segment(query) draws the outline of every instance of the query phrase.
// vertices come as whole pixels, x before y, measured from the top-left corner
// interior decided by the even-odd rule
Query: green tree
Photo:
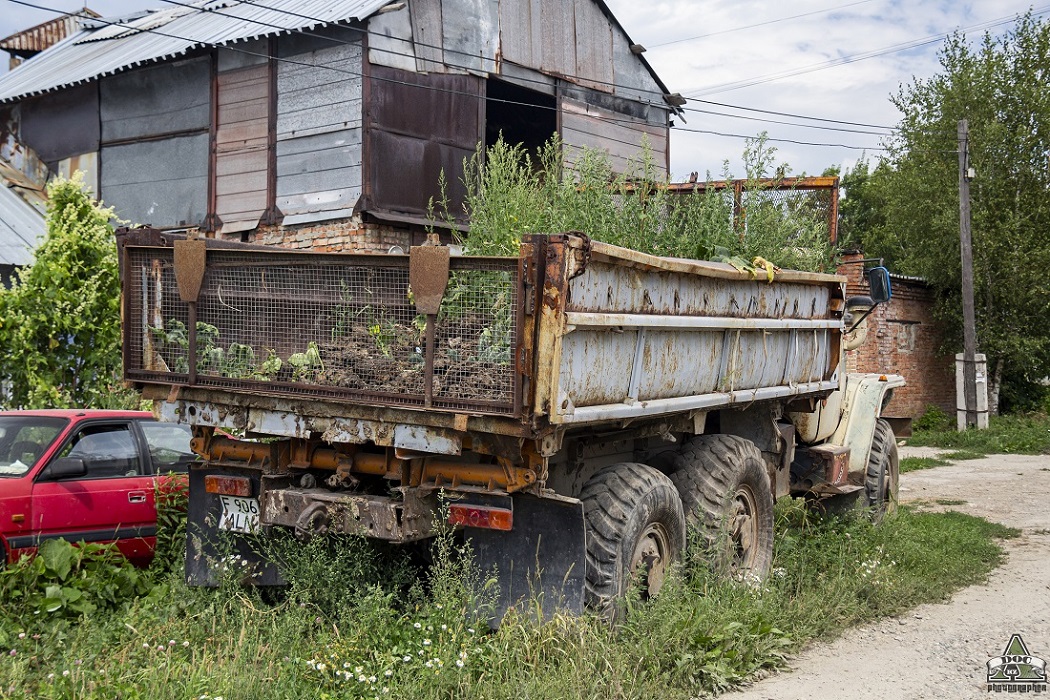
[[[48,188],[47,236],[36,252],[33,264],[18,273],[11,289],[0,291],[0,375],[8,385],[0,400],[9,407],[36,408],[59,407],[114,407],[128,404],[129,394],[118,387],[121,355],[118,263],[111,219],[114,213],[92,201],[79,178],[53,181]]]
[[[1014,29],[1000,38],[988,35],[972,46],[962,34],[949,37],[941,51],[939,75],[903,86],[893,100],[904,116],[889,146],[891,163],[885,177],[885,224],[867,236],[868,252],[894,259],[902,272],[924,276],[937,290],[941,299],[940,314],[951,330],[953,346],[961,348],[961,324],[957,122],[966,118],[970,128],[970,164],[977,172],[971,184],[975,289],[979,351],[988,355],[992,406],[998,405],[998,386],[1035,387],[1035,381],[1050,374],[1050,294],[1046,271],[1050,270],[1050,72],[1050,24],[1027,15],[1019,18]]]
[[[873,251],[877,246],[868,241],[874,236],[885,230],[885,193],[884,182],[890,167],[883,161],[879,161],[873,166],[865,156],[841,175],[840,184],[843,194],[839,202],[839,244],[844,249],[857,249]]]

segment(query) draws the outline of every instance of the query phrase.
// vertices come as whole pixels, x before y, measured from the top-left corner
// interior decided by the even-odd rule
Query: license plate
[[[224,530],[249,534],[257,531],[259,524],[259,505],[257,499],[220,495],[223,510],[219,523],[219,528]]]

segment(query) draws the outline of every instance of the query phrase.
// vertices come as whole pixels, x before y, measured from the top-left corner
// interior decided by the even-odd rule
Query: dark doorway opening
[[[556,101],[553,96],[490,78],[487,82],[485,145],[487,149],[498,141],[501,133],[505,142],[512,145],[522,144],[533,157],[557,130],[557,116]]]

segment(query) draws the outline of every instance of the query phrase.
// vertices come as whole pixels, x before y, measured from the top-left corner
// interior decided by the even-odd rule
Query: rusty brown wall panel
[[[445,142],[473,149],[479,139],[478,105],[484,94],[484,81],[476,76],[464,75],[420,75],[373,65],[371,86],[372,97],[368,108],[371,122],[376,128]]]
[[[417,64],[416,69],[420,72],[446,72],[443,63],[443,50],[442,11],[441,0],[414,0],[410,6],[413,39],[416,45]]]
[[[613,28],[608,18],[593,0],[575,0],[575,18],[576,36],[580,38],[576,47],[576,66],[572,74],[578,76],[580,83],[601,91],[612,92],[614,83],[612,45]]]
[[[372,196],[368,209],[423,215],[431,197],[437,198],[439,175],[444,170],[453,211],[460,211],[463,194],[461,183],[462,159],[471,154],[479,141],[482,128],[480,117],[485,84],[481,78],[469,75],[420,75],[372,65],[371,94],[368,110],[370,157],[367,170]]]
[[[98,151],[100,137],[98,83],[74,87],[26,100],[21,103],[21,138],[43,161],[51,163],[77,155]]]
[[[373,136],[373,152],[376,156],[370,170],[376,207],[381,210],[399,212],[421,216],[426,215],[429,200],[439,196],[438,183],[439,174],[444,171],[447,184],[447,192],[454,212],[460,211],[465,192],[461,180],[463,159],[470,157],[474,148],[464,148],[388,132],[376,132]]]
[[[266,207],[267,181],[267,128],[269,97],[269,78],[266,64],[258,64],[219,72],[218,77],[218,120],[216,138],[216,211],[225,228],[241,228],[246,223],[258,221]]]

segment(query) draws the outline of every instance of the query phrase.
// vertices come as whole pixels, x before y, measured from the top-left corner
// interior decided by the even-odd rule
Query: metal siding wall
[[[224,71],[218,74],[218,119],[216,137],[216,212],[222,222],[222,233],[228,233],[254,228],[267,205],[269,74],[268,65],[264,64]]]
[[[541,54],[537,56],[539,67],[546,72],[561,75],[574,75],[576,71],[576,57],[577,35],[575,28],[575,12],[573,3],[562,0],[532,0],[539,3],[540,11],[541,37]]]
[[[102,145],[100,153],[100,193],[103,200],[114,207],[118,216],[136,223],[160,227],[197,226],[203,222],[208,212],[209,129],[211,118],[211,57],[202,57],[144,68],[102,79],[99,86]]]
[[[564,97],[560,102],[561,120],[561,136],[566,148],[566,159],[573,162],[573,149],[588,148],[604,150],[609,154],[614,169],[620,172],[626,172],[631,159],[637,159],[642,151],[643,138],[648,137],[654,163],[662,171],[666,162],[667,148],[667,129],[648,124],[640,120],[635,120],[625,115]]]
[[[498,73],[496,58],[500,46],[499,0],[444,0],[442,7],[444,60],[446,64],[469,69]],[[448,72],[464,72],[462,68],[454,68]]]
[[[616,85],[615,94],[624,98],[662,104],[662,90],[639,58],[630,51],[630,46],[626,36],[618,31],[613,31],[613,37],[612,54],[614,77],[613,81]]]
[[[128,140],[199,129],[208,129],[210,122],[210,57],[203,57],[135,70],[102,79],[100,86],[100,110],[102,126],[102,141]]]
[[[539,66],[537,58],[542,53],[542,39],[541,10],[539,0],[503,0],[500,4],[500,26],[507,31],[501,31],[501,49],[504,59],[522,66]]]
[[[74,87],[21,102],[21,116],[20,135],[23,142],[35,151],[43,161],[51,163],[84,154],[98,152],[100,137],[98,83],[91,83],[86,85]]]
[[[585,38],[577,44],[575,70],[571,72],[580,78],[580,83],[601,91],[612,92],[614,79],[613,65],[612,40],[613,29],[608,19],[593,0],[575,0],[575,18],[576,36]]]
[[[326,47],[294,56],[294,63],[281,62],[278,67],[277,154],[277,206],[287,216],[307,217],[299,220],[322,220],[325,214],[340,215],[355,206],[361,194],[362,47],[359,42]]]
[[[459,212],[463,196],[461,179],[463,158],[471,154],[481,137],[480,115],[485,87],[482,79],[475,76],[429,74],[423,75],[375,66],[373,70],[369,101],[370,149],[368,174],[371,190],[370,210],[425,216],[427,203],[431,197],[438,198],[438,177],[443,168],[448,183],[452,211]]]
[[[369,61],[373,64],[380,65],[412,71],[416,70],[416,58],[413,41],[413,30],[411,18],[411,6],[402,10],[376,15],[368,22],[369,39],[368,43]]]
[[[203,133],[197,135],[103,147],[101,153],[101,192],[106,203],[115,207],[117,216],[137,224],[149,224],[166,227],[199,225],[205,218],[207,211],[207,188],[209,153],[209,134]]]

